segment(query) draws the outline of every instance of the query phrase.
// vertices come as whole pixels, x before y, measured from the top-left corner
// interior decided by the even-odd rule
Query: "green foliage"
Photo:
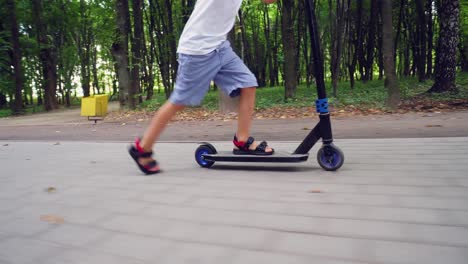
[[[468,48],[468,1],[461,1],[460,18],[460,34],[461,40],[460,38],[461,47],[465,48],[465,53],[467,52]],[[468,54],[465,54],[465,56],[468,56]]]
[[[12,115],[13,114],[12,110],[8,109],[0,109],[0,118],[8,117]]]
[[[11,92],[12,82],[11,73],[12,75],[10,64],[11,62],[9,54],[8,54],[11,49],[11,47],[10,43],[6,40],[9,36],[10,35],[6,32],[0,31],[0,92],[6,93]],[[1,20],[0,23],[2,23]]]
[[[465,36],[468,36],[468,1],[465,1],[461,0],[460,3],[460,22],[462,34]]]

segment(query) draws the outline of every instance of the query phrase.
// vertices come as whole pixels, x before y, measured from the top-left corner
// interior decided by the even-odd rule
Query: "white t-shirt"
[[[203,55],[212,52],[218,46],[227,39],[227,35],[233,27],[236,19],[237,14],[241,6],[243,0],[197,0],[193,11],[186,25],[180,38],[177,52],[192,55]]]

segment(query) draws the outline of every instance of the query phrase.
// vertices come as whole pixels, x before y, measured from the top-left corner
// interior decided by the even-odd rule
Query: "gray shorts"
[[[217,86],[227,95],[232,97],[239,96],[241,88],[257,87],[258,83],[254,75],[232,49],[229,42],[227,40],[211,53],[204,55],[190,55],[179,53],[178,58],[179,65],[175,87],[169,99],[173,104],[192,106],[200,104],[208,91],[211,81],[214,81]]]

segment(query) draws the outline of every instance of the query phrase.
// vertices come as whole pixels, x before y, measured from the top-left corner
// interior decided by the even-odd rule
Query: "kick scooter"
[[[306,137],[293,153],[277,151],[271,155],[262,156],[254,155],[236,155],[229,151],[217,151],[214,146],[206,142],[202,142],[195,152],[195,157],[196,161],[201,167],[208,168],[214,165],[215,162],[261,162],[288,163],[303,162],[308,160],[309,152],[316,143],[321,139],[323,144],[317,154],[317,161],[322,168],[328,171],[334,171],[340,168],[344,162],[344,153],[337,147],[333,143],[330,115],[328,108],[328,100],[326,93],[324,78],[324,68],[319,39],[319,35],[313,0],[305,0],[306,4],[306,13],[308,13],[308,23],[314,61],[315,75],[318,98],[316,101],[316,108],[320,118],[318,123],[315,127]]]

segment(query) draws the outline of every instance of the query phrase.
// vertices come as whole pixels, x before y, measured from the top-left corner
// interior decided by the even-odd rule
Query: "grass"
[[[43,106],[32,105],[28,105],[24,110],[23,114],[31,114],[43,112],[45,111]],[[0,118],[8,117],[14,115],[13,111],[10,109],[0,109]]]
[[[24,110],[23,114],[27,115],[30,114],[45,112],[44,107],[43,105],[37,105],[36,101],[35,104],[31,105],[27,105]],[[3,118],[8,117],[14,115],[13,111],[10,109],[0,109],[0,118]],[[74,108],[80,106],[81,102],[81,98],[72,98],[71,103],[71,107]],[[65,106],[59,105],[60,109],[65,108]]]
[[[0,118],[8,117],[11,116],[13,112],[11,111],[13,110],[7,109],[0,109]]]

